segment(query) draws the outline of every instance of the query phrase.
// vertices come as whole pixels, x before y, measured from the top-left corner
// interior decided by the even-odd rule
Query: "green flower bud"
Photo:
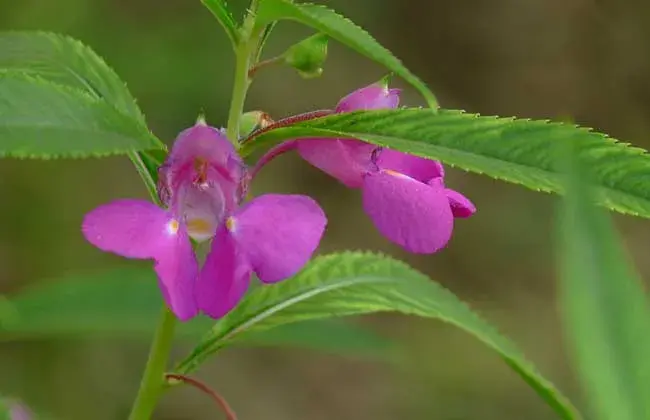
[[[285,63],[296,69],[303,78],[312,78],[319,77],[323,71],[323,66],[327,56],[327,50],[328,38],[326,34],[318,33],[295,44],[288,49],[282,56]]]

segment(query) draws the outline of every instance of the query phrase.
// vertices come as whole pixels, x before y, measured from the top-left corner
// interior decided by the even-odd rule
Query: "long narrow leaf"
[[[524,186],[534,190],[559,193],[563,193],[562,169],[558,167],[556,148],[558,144],[575,143],[579,151],[579,160],[592,169],[598,202],[611,210],[650,218],[650,157],[645,150],[628,146],[602,134],[572,125],[520,119],[482,116],[451,110],[441,110],[435,114],[426,109],[400,109],[394,110],[360,111],[329,116],[301,122],[290,126],[264,131],[247,141],[241,152],[245,157],[258,149],[266,149],[285,140],[306,137],[356,138],[405,152],[441,161],[446,164]]]
[[[603,420],[650,420],[650,306],[641,282],[622,246],[621,241],[607,215],[593,205],[590,187],[577,159],[573,159],[574,163],[567,186],[567,196],[562,205],[562,229],[559,242],[559,257],[561,264],[561,297],[568,341],[572,348],[575,362],[590,403],[597,418]]]
[[[320,257],[314,260],[300,273],[293,278],[276,285],[258,288],[248,295],[238,307],[215,325],[212,331],[176,369],[182,373],[192,372],[210,356],[219,350],[234,343],[252,333],[298,321],[377,312],[392,311],[442,320],[463,329],[493,349],[564,419],[579,419],[579,415],[567,399],[526,360],[516,347],[451,293],[419,272],[398,261],[383,256],[364,253],[344,253]]]

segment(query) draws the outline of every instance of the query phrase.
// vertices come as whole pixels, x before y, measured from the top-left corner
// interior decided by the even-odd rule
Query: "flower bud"
[[[288,49],[282,56],[286,64],[293,66],[303,78],[312,78],[319,77],[323,71],[323,66],[327,56],[327,50],[328,38],[326,34],[318,33],[295,44]]]
[[[250,111],[243,114],[240,119],[239,126],[239,136],[241,140],[249,136],[253,131],[264,128],[273,122],[271,118],[266,112],[260,111]]]

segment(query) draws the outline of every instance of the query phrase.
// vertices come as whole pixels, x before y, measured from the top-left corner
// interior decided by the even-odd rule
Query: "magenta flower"
[[[247,177],[244,165],[234,148],[221,131],[200,122],[179,134],[165,164],[159,170],[159,195],[165,208],[140,200],[118,200],[99,207],[87,214],[83,222],[82,230],[87,240],[100,249],[129,258],[154,260],[154,265],[165,302],[180,320],[188,320],[201,311],[213,318],[220,318],[234,308],[246,292],[253,271],[263,283],[273,283],[294,275],[309,259],[317,247],[326,225],[325,215],[316,202],[309,197],[294,195],[263,195],[240,206],[246,190]],[[194,253],[190,238],[198,242],[212,240],[210,251],[201,269]]]
[[[294,149],[307,161],[351,188],[358,188],[362,190],[363,207],[382,235],[411,252],[418,253],[433,253],[446,246],[451,237],[455,217],[465,218],[471,216],[476,210],[474,205],[460,193],[444,187],[444,169],[440,162],[422,158],[380,147],[355,139],[308,139],[291,140],[272,149],[258,161],[254,173],[277,155]],[[389,89],[385,82],[379,82],[355,91],[343,98],[338,104],[335,111],[339,113],[353,111],[398,107],[400,90]]]

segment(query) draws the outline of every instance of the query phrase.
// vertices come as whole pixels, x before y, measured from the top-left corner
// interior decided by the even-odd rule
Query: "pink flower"
[[[290,141],[273,148],[262,157],[254,169],[254,173],[276,156],[289,150],[296,150],[303,159],[335,178],[348,187],[361,189],[364,209],[382,235],[413,253],[433,253],[446,246],[451,237],[455,217],[467,218],[476,211],[475,206],[461,194],[444,186],[444,169],[440,162],[422,158],[376,146],[359,140],[309,138]],[[335,113],[397,107],[399,102],[399,89],[389,89],[384,81],[353,91],[338,103]]]
[[[245,194],[246,169],[238,154],[221,131],[200,122],[179,134],[167,160],[159,171],[159,194],[165,209],[143,200],[118,200],[97,208],[86,215],[81,228],[86,239],[101,250],[136,259],[152,259],[165,302],[180,320],[188,320],[201,311],[213,318],[220,318],[234,308],[247,291],[252,271],[265,283],[273,283],[294,275],[309,259],[317,247],[326,225],[325,215],[316,202],[309,197],[296,195],[264,195],[240,205]],[[211,248],[204,264],[200,269],[189,238],[199,241],[212,240]]]

